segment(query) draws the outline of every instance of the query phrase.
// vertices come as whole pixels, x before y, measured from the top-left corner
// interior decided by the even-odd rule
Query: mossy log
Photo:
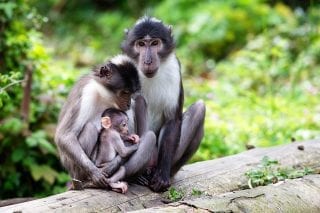
[[[303,178],[292,180],[288,180],[282,183],[250,189],[242,190],[243,183],[247,181],[244,174],[252,168],[257,167],[264,155],[277,160],[282,166],[291,167],[309,167],[319,171],[320,169],[320,140],[312,140],[314,141],[299,142],[268,148],[257,148],[235,155],[213,160],[196,163],[184,166],[172,180],[172,186],[184,192],[183,200],[169,205],[166,197],[167,193],[155,193],[144,187],[136,185],[130,185],[128,193],[124,195],[109,191],[101,190],[88,189],[81,191],[70,191],[52,196],[36,200],[0,208],[0,212],[111,212],[140,210],[147,209],[144,211],[163,211],[192,210],[196,209],[200,211],[242,211],[249,210],[254,212],[262,210],[273,212],[292,212],[291,210],[306,212],[320,212],[320,175],[310,175]],[[193,191],[202,191],[201,195],[194,195]]]

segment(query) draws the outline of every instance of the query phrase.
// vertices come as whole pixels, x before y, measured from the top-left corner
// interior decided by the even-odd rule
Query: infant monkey
[[[113,108],[109,108],[104,111],[102,115],[101,121],[102,129],[100,133],[97,145],[95,152],[91,157],[97,167],[101,169],[107,168],[108,170],[107,175],[113,175],[108,178],[108,183],[112,190],[118,192],[123,193],[127,193],[128,186],[126,182],[120,181],[125,177],[126,173],[125,168],[123,164],[130,155],[138,149],[139,136],[134,134],[129,135],[128,126],[128,116],[124,111]],[[82,186],[77,186],[77,180],[73,180],[74,187],[75,189],[88,188],[94,188],[93,183],[86,183]],[[125,146],[125,142],[128,142],[134,145]],[[120,162],[116,164],[112,163],[116,160],[117,162]],[[111,167],[108,165],[112,165],[112,169],[107,167]],[[117,161],[116,158],[121,159]]]

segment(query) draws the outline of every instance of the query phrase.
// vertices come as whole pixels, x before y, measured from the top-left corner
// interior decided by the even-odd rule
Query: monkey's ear
[[[112,71],[111,66],[108,65],[110,64],[103,66],[100,67],[100,77],[105,77],[109,79],[112,77]]]
[[[125,35],[127,36],[129,33],[129,29],[127,27],[124,31]]]
[[[102,125],[105,129],[109,129],[111,126],[111,121],[110,117],[106,116],[104,117],[102,117],[101,122]]]
[[[167,28],[170,34],[172,34],[172,25],[169,25]]]

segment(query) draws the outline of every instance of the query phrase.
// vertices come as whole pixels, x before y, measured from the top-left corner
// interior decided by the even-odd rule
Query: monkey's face
[[[120,133],[126,135],[130,134],[129,133],[128,123],[128,119],[126,118],[125,120],[124,118],[120,125]]]
[[[161,39],[157,38],[151,38],[147,35],[145,38],[137,40],[134,45],[134,49],[138,54],[138,68],[143,72],[146,77],[150,78],[154,77],[160,65],[160,60],[159,53],[163,48],[163,44]]]
[[[131,105],[131,96],[136,92],[141,89],[138,73],[136,67],[130,58],[126,56],[120,55],[110,60],[107,64],[102,65],[97,69],[95,70],[95,74],[97,81],[104,85],[107,89],[113,96],[112,101],[114,101],[118,108],[124,111],[128,110]]]
[[[128,90],[120,90],[116,92],[116,96],[115,101],[116,99],[116,104],[117,104],[120,110],[126,111],[130,109],[131,103],[131,99],[132,93]]]
[[[121,134],[123,135],[127,135],[129,134],[128,121],[128,117],[122,114],[120,115],[119,115],[113,118],[112,124],[113,128]]]
[[[139,70],[148,78],[151,78],[155,76],[159,68],[161,63],[172,53],[175,47],[175,43],[172,36],[171,31],[171,27],[164,25],[161,21],[154,18],[146,17],[138,20],[135,25],[132,29],[126,31],[126,38],[123,42],[121,46],[122,51],[130,57],[135,60]]]

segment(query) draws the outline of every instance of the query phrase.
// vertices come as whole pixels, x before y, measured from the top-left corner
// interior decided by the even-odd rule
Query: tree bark
[[[29,117],[31,97],[32,77],[33,72],[32,71],[32,67],[31,65],[27,65],[26,70],[23,86],[23,98],[21,104],[21,115],[25,125],[25,132],[28,132],[29,128]]]
[[[262,212],[266,213],[271,212],[320,212],[320,175],[309,175],[298,179],[286,180],[277,184],[274,184],[251,189],[225,193],[219,195],[203,197],[177,202],[164,207],[155,207],[143,210],[139,210],[139,212],[191,212],[195,211],[206,212]]]
[[[141,210],[147,208],[155,207],[197,209],[203,211],[212,211],[217,206],[214,211],[227,210],[242,211],[241,206],[249,211],[252,205],[252,211],[259,211],[259,204],[264,211],[269,209],[265,207],[271,205],[270,210],[291,212],[292,208],[296,209],[300,206],[303,210],[308,209],[308,212],[312,212],[319,207],[320,199],[319,193],[320,181],[319,175],[306,176],[305,178],[285,181],[282,185],[272,185],[246,190],[242,190],[242,186],[247,180],[244,174],[249,170],[256,167],[264,156],[268,156],[272,159],[278,160],[281,166],[290,167],[309,167],[320,171],[320,140],[314,140],[305,142],[298,142],[280,146],[268,148],[257,148],[235,155],[213,160],[196,163],[184,166],[172,180],[173,187],[184,192],[182,201],[172,204],[168,207],[166,196],[168,192],[160,194],[151,192],[148,188],[130,184],[128,193],[124,195],[104,190],[99,190],[89,189],[82,191],[68,191],[64,193],[33,201],[0,208],[0,212],[11,212],[15,211],[30,212],[46,212],[50,211],[69,212],[111,212]],[[192,194],[194,190],[201,191],[201,195],[199,197]],[[287,205],[286,201],[292,204]]]

